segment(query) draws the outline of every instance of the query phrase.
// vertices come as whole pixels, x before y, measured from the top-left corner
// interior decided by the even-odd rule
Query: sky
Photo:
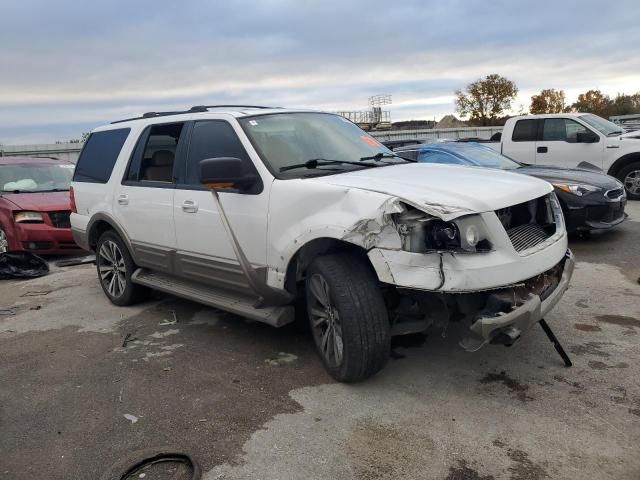
[[[489,74],[497,73],[514,81],[520,90],[512,110],[527,109],[532,95],[544,88],[564,89],[570,103],[582,92],[595,87],[609,94],[640,92],[640,4],[637,0],[608,2],[586,0],[536,1],[289,0],[182,0],[116,0],[89,2],[58,0],[0,0],[0,144],[48,143],[75,138],[101,124],[151,111],[181,109],[203,104],[250,104],[309,108],[332,111],[366,109],[369,95],[392,94],[391,120],[436,119],[454,112],[453,91]]]

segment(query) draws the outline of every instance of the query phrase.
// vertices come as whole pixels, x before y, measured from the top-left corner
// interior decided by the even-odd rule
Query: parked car
[[[566,223],[566,227],[569,232],[582,232],[597,229],[609,229],[623,222],[626,217],[625,211],[626,197],[623,185],[616,179],[598,171],[574,168],[574,169],[540,165],[527,165],[513,160],[482,144],[471,142],[451,142],[429,143],[395,149],[398,155],[418,162],[474,166],[513,171],[546,180],[553,185],[563,211]]]
[[[640,200],[640,137],[637,132],[625,133],[620,126],[593,114],[574,113],[519,116],[508,119],[503,130],[500,143],[491,144],[492,148],[517,161],[528,164],[550,165],[567,168],[573,168],[584,162],[591,164],[623,182],[629,199]]]
[[[74,238],[84,247],[96,251],[98,277],[105,294],[115,305],[129,305],[142,299],[150,287],[279,327],[294,320],[295,305],[306,304],[306,312],[318,351],[327,370],[339,381],[356,381],[372,375],[384,366],[390,353],[390,336],[419,332],[452,321],[464,321],[470,328],[461,345],[472,352],[490,342],[510,345],[552,309],[568,287],[574,265],[559,204],[550,183],[522,175],[445,165],[415,164],[397,156],[351,122],[335,114],[275,108],[234,106],[199,107],[181,112],[153,113],[94,129],[80,154],[72,185],[75,208],[71,216]]]
[[[70,223],[71,206],[69,196],[69,190],[74,168],[72,163],[55,159],[45,158],[13,157],[0,157],[0,252],[15,250],[25,250],[40,254],[74,254],[82,251],[72,238]]]

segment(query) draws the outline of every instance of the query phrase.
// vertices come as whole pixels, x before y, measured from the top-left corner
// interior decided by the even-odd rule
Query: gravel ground
[[[541,330],[536,328],[511,348],[493,346],[471,355],[456,347],[462,332],[451,327],[443,339],[440,332],[406,337],[395,342],[393,359],[382,373],[358,385],[336,384],[323,372],[306,331],[293,325],[279,330],[164,295],[136,307],[118,308],[108,303],[98,285],[93,265],[55,269],[48,276],[31,281],[0,281],[0,307],[16,307],[16,315],[0,318],[0,479],[44,479],[98,478],[114,464],[146,448],[174,448],[192,453],[205,469],[205,479],[432,479],[445,480],[633,479],[640,478],[640,284],[640,202],[629,203],[630,220],[613,231],[570,241],[578,262],[571,289],[547,319],[574,361],[574,368],[566,369]],[[151,473],[145,478],[178,478],[170,471]]]

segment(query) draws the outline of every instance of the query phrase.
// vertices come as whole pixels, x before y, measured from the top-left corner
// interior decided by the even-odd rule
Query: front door
[[[194,122],[185,163],[181,170],[179,183],[176,189],[173,204],[177,250],[176,255],[176,273],[189,279],[229,289],[250,293],[247,280],[241,269],[228,235],[221,220],[221,213],[218,209],[211,191],[199,183],[199,163],[202,159],[225,157],[239,158],[245,162],[245,168],[255,171],[255,167],[236,131],[230,123],[224,120],[204,120]],[[272,184],[259,182],[251,191],[240,193],[219,193],[219,199],[242,249],[252,266],[265,274],[269,190]]]
[[[182,154],[186,128],[185,123],[150,125],[142,134],[134,151],[123,180],[116,188],[114,198],[113,210],[117,220],[121,223],[128,235],[131,242],[136,262],[139,266],[164,271],[172,271],[171,258],[176,244],[173,213],[173,202],[175,191],[175,183],[174,166]]]
[[[595,143],[577,143],[577,132],[591,132],[588,128],[573,119],[565,118],[548,118],[543,120],[542,137],[536,144],[536,165],[550,165],[568,168],[573,168],[582,162],[587,162],[602,169],[603,147],[604,142],[600,141]]]

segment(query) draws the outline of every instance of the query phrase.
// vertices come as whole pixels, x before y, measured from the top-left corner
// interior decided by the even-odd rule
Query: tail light
[[[70,202],[71,210],[73,213],[77,213],[77,208],[75,200],[74,190],[73,187],[70,187],[69,191],[70,195]]]

